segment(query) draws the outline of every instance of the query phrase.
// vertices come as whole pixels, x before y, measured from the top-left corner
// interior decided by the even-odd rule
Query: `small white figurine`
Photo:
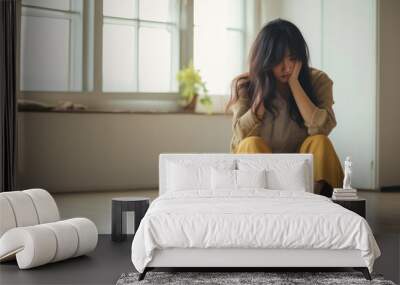
[[[351,157],[347,156],[345,161],[344,163],[345,167],[344,167],[345,169],[343,185],[343,189],[352,189],[351,184],[352,167],[352,163],[350,158]]]

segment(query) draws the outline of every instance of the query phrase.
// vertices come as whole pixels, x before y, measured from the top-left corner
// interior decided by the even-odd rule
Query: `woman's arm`
[[[238,95],[238,101],[231,107],[233,114],[232,124],[232,128],[234,135],[238,140],[242,140],[242,139],[252,135],[258,135],[259,126],[261,125],[262,121],[262,117],[260,117],[254,113],[251,107],[251,101],[248,95],[239,88]],[[242,82],[238,82],[238,85],[243,84]]]
[[[242,96],[241,98],[240,95],[238,100],[232,107],[233,114],[232,127],[235,136],[240,140],[249,136],[254,135],[258,135],[258,128],[262,122],[253,111],[250,107],[250,100]]]
[[[311,122],[313,114],[317,108],[313,102],[309,98],[306,94],[301,85],[298,79],[302,64],[298,60],[295,65],[294,69],[289,79],[289,86],[291,90],[293,96],[301,114],[305,122]]]
[[[289,85],[291,89],[294,98],[308,130],[309,135],[321,134],[328,135],[336,125],[336,119],[332,108],[333,102],[332,87],[333,83],[325,74],[321,75],[313,85],[315,94],[319,101],[318,106],[313,103],[306,94],[299,81],[298,82],[298,77],[301,67],[301,63],[297,63],[289,81]]]

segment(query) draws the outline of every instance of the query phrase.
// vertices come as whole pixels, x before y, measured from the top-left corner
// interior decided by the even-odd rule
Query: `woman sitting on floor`
[[[249,72],[240,75],[233,80],[231,97],[226,110],[232,109],[233,115],[233,135],[231,143],[231,152],[239,154],[244,153],[312,153],[314,158],[314,175],[315,183],[314,192],[330,197],[332,193],[333,187],[342,187],[343,171],[337,155],[328,135],[336,125],[336,121],[333,109],[332,80],[322,71],[309,67],[309,54],[307,45],[300,31],[293,23],[280,19],[268,23],[259,33],[254,42],[251,50]]]

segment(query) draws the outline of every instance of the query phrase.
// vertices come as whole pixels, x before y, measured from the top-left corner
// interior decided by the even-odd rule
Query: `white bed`
[[[361,269],[368,280],[374,261],[381,254],[366,220],[322,196],[313,194],[312,155],[305,154],[161,154],[159,160],[159,187],[160,197],[153,202],[137,230],[132,245],[132,261],[137,270],[142,273],[141,280],[149,269],[158,267],[350,267]],[[180,171],[185,173],[182,178],[171,172],[171,165],[182,165],[189,168],[193,165],[202,167],[211,166],[230,168],[230,162],[234,163],[232,168],[244,171],[254,171],[265,166],[281,180],[281,185],[274,183],[275,191],[262,188],[220,189],[209,190],[202,183],[208,179],[208,172],[200,172],[192,178],[182,167]],[[191,179],[200,181],[191,189],[177,189],[191,183]],[[301,172],[291,171],[290,167],[302,164]],[[289,185],[292,189],[275,189]],[[273,182],[274,176],[268,176],[267,180]],[[291,184],[295,179],[297,184]]]

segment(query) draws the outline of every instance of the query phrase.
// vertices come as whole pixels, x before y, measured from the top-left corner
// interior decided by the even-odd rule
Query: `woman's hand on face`
[[[296,81],[297,81],[302,67],[302,62],[297,60],[295,63],[293,71],[290,76],[288,82],[289,80],[289,84],[291,84]]]

